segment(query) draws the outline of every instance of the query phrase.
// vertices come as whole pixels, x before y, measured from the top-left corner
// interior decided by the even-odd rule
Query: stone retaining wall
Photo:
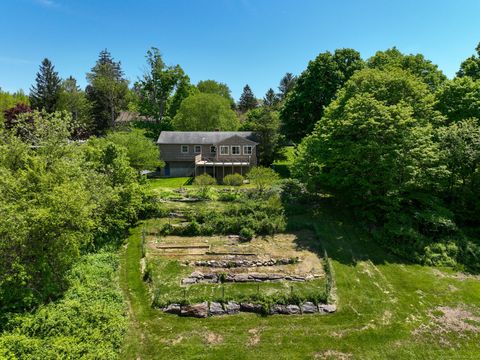
[[[228,315],[236,314],[242,312],[263,313],[262,304],[229,302],[225,303],[213,302],[203,302],[201,303],[193,304],[189,305],[171,304],[161,310],[165,312],[179,315],[192,317],[205,318],[209,316]],[[317,313],[324,314],[336,312],[336,305],[320,304],[316,305],[312,302],[306,302],[301,305],[289,304],[291,305],[276,304],[272,305],[269,311],[270,315],[277,314],[287,315],[300,314],[310,314]]]
[[[229,273],[222,275],[215,273],[207,273],[205,274],[199,271],[195,271],[188,277],[182,279],[181,284],[185,285],[189,285],[201,283],[210,283],[233,282],[267,282],[284,280],[288,281],[301,282],[312,280],[316,277],[312,274],[304,275],[299,275],[277,274],[273,273],[269,274],[263,273],[249,273],[239,274]]]
[[[281,259],[257,260],[238,260],[234,259],[230,260],[203,260],[191,262],[187,262],[188,265],[192,265],[200,267],[226,268],[243,267],[248,267],[271,266],[282,265],[295,264],[301,261],[297,258],[279,258]]]

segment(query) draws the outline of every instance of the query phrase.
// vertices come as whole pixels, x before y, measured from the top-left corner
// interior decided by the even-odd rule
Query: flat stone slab
[[[208,316],[209,312],[209,307],[207,302],[202,302],[204,303],[199,303],[195,304],[182,306],[180,314],[183,316],[188,316],[201,318],[205,318]]]
[[[332,304],[319,304],[318,306],[319,312],[330,313],[336,312],[336,305]]]
[[[213,316],[218,315],[223,315],[226,313],[221,303],[216,302],[212,302],[209,306],[209,314]]]
[[[319,312],[318,311],[318,307],[312,302],[306,302],[300,306],[302,313],[306,314]]]

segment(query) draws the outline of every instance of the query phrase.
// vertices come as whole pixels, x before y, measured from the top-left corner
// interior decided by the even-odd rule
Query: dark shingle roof
[[[216,144],[234,136],[239,136],[252,141],[255,141],[253,132],[247,131],[207,131],[203,132],[199,131],[162,131],[157,141],[157,144],[196,144],[200,145],[205,144]]]

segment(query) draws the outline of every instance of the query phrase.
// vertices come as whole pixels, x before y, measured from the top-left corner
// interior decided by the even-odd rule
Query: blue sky
[[[159,48],[168,64],[180,64],[194,83],[204,79],[214,79],[229,84],[235,99],[239,96],[244,85],[249,83],[257,97],[262,97],[269,87],[276,88],[281,77],[288,71],[298,75],[319,52],[345,47],[355,48],[366,58],[381,50],[394,46],[407,53],[422,53],[440,67],[448,77],[452,77],[458,69],[460,62],[473,53],[476,45],[480,40],[480,0],[404,0],[400,1],[360,0],[356,1],[298,0],[127,0],[0,0],[0,88],[10,91],[21,89],[28,90],[34,80],[39,64],[44,57],[50,58],[63,78],[73,74],[82,86],[86,85],[85,74],[93,65],[100,50],[107,48],[122,65],[128,79],[134,82],[145,67],[145,52],[151,45]]]

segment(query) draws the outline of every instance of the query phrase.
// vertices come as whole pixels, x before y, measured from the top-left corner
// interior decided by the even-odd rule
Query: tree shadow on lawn
[[[389,253],[379,245],[362,225],[354,217],[348,209],[338,207],[330,197],[318,201],[313,205],[286,205],[287,230],[296,232],[303,229],[311,229],[315,234],[314,238],[297,233],[296,245],[301,249],[306,249],[315,253],[322,258],[326,249],[329,258],[346,265],[355,265],[359,261],[370,261],[375,264],[398,263],[411,264],[406,260]]]

